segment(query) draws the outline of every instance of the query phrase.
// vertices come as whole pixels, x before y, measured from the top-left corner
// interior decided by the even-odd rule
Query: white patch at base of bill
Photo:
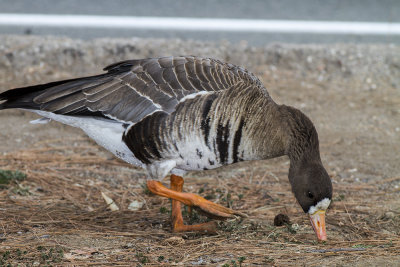
[[[319,210],[323,210],[325,211],[329,206],[331,202],[331,200],[327,198],[324,198],[324,199],[318,202],[315,206],[311,206],[308,212],[308,213],[312,215],[313,214]]]

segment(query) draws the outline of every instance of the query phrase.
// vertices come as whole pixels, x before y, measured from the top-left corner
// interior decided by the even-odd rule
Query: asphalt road
[[[41,0],[30,1],[26,0],[16,0],[12,1],[2,0],[0,4],[0,13],[49,14],[69,14],[129,16],[191,17],[200,18],[229,18],[279,20],[336,21],[387,22],[400,22],[400,0],[339,0],[333,1],[305,0],[300,1],[294,0],[204,0],[200,1],[190,0],[153,0],[149,1],[127,0],[73,0],[63,1]],[[187,31],[165,30],[79,28],[62,28],[35,26],[0,26],[0,34],[22,34],[61,35],[85,39],[104,37],[141,37],[176,38],[217,41],[223,39],[233,42],[244,40],[253,45],[263,45],[273,42],[312,43],[351,42],[400,43],[400,35],[337,35],[304,34],[296,33],[267,33]]]

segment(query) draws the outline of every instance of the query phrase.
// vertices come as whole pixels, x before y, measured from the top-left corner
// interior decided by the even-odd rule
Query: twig
[[[275,177],[275,179],[278,183],[280,181],[278,177],[272,172],[271,171],[267,173],[270,174],[274,179]]]
[[[349,213],[345,204],[344,203],[344,207],[349,218],[352,224],[356,229],[357,227],[356,228],[350,214]]]
[[[261,211],[271,210],[274,209],[283,208],[286,206],[274,206],[266,205],[268,206],[264,206],[251,210],[250,213]]]
[[[334,253],[338,252],[355,251],[364,251],[367,249],[365,248],[333,248],[331,249],[321,249],[307,250],[307,252],[316,253],[325,253],[334,252]]]
[[[374,183],[372,184],[379,184],[388,183],[398,180],[400,180],[400,175],[399,177],[394,177],[388,178],[381,180],[372,182]]]

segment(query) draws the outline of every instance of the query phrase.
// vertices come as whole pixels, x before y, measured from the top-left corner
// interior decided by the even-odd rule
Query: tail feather
[[[77,79],[69,79],[71,80],[66,80],[31,86],[19,88],[11,89],[4,92],[0,94],[0,102],[5,101],[2,103],[0,103],[0,109],[20,108],[31,109],[40,109],[40,105],[32,100],[37,96],[43,93],[46,89],[72,81]]]
[[[71,79],[42,84],[19,88],[11,89],[0,94],[0,110],[7,109],[17,108],[35,110],[45,110],[59,114],[67,115],[94,116],[108,118],[100,111],[92,111],[86,107],[82,107],[78,109],[68,110],[63,109],[57,110],[47,110],[49,104],[53,99],[50,98],[57,98],[57,100],[61,100],[79,92],[80,91],[91,86],[93,81],[97,82],[94,86],[99,84],[110,77],[106,74],[93,76]],[[49,90],[51,91],[49,95]]]

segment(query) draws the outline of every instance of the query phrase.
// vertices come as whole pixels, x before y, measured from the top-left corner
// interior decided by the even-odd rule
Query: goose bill
[[[325,223],[325,210],[318,210],[312,214],[310,214],[310,220],[313,228],[316,234],[318,239],[322,241],[327,240],[327,237]]]

